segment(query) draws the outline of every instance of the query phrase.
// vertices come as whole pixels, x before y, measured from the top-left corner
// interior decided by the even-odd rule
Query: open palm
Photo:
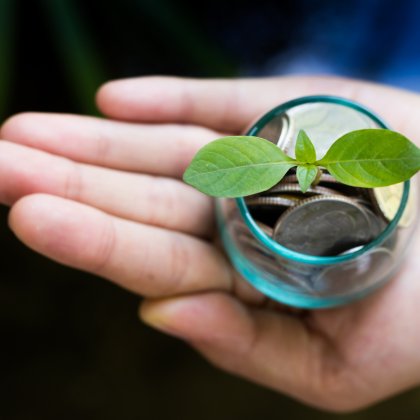
[[[198,80],[156,77],[109,82],[98,93],[98,106],[110,119],[54,114],[22,114],[9,119],[1,129],[0,156],[0,201],[11,206],[10,227],[27,246],[61,263],[97,274],[145,297],[140,310],[141,317],[147,323],[187,341],[217,366],[290,395],[302,401],[328,410],[347,411],[367,405],[420,382],[420,318],[416,316],[417,302],[420,297],[420,263],[416,255],[420,250],[420,239],[416,239],[399,277],[365,300],[341,308],[312,311],[294,311],[269,301],[236,274],[216,243],[213,201],[180,181],[183,171],[198,148],[208,141],[229,133],[238,134],[261,113],[287,100],[309,94],[336,94],[358,101],[372,108],[397,130],[414,140],[420,138],[420,122],[410,118],[420,107],[420,97],[411,93],[344,79],[299,77],[253,80]]]

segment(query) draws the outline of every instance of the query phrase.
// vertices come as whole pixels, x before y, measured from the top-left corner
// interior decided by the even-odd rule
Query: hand
[[[215,230],[212,200],[178,180],[196,150],[206,142],[230,133],[238,134],[258,115],[287,100],[305,95],[321,93],[344,96],[364,104],[379,114],[397,130],[414,140],[420,137],[420,124],[416,115],[420,110],[420,97],[410,93],[370,84],[343,79],[298,77],[227,81],[147,77],[107,83],[98,93],[98,107],[113,120],[68,115],[24,114],[10,118],[1,129],[0,156],[0,202],[11,206],[10,227],[27,246],[61,263],[97,274],[146,297],[140,309],[141,318],[150,325],[187,341],[216,366],[292,396],[311,405],[334,411],[355,410],[420,383],[420,320],[417,309],[420,292],[419,236],[415,241],[403,269],[395,280],[370,297],[345,307],[294,314],[266,299],[236,274],[214,242]]]

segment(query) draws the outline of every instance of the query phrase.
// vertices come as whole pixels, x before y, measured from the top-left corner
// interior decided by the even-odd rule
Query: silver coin
[[[377,215],[367,208],[365,206],[364,210],[368,217],[370,221],[371,226],[370,231],[372,235],[372,239],[376,237],[384,230],[387,225],[383,219]],[[358,201],[360,204],[360,200],[355,200]]]
[[[282,144],[290,129],[290,124],[288,115],[286,113],[282,113],[274,118],[259,131],[258,136],[268,140],[275,144]],[[248,130],[244,131],[247,132]]]
[[[273,234],[273,228],[265,224],[264,223],[257,220],[255,221],[258,226],[265,234],[271,238]]]
[[[279,193],[302,193],[300,186],[298,184],[286,183],[280,183],[275,185],[275,186],[264,192],[264,194]],[[309,188],[306,193],[314,194],[319,195],[342,195],[339,191],[325,187],[319,186],[315,186]]]
[[[231,219],[230,224],[230,228],[246,233],[253,237],[253,236],[249,228],[243,220],[238,218],[234,218],[236,219]],[[260,221],[256,220],[254,221],[257,225],[266,235],[271,237],[273,233],[273,228],[267,225]]]
[[[298,133],[302,129],[306,131],[311,139],[317,152],[317,158],[321,158],[335,141],[344,134],[353,130],[367,128],[378,128],[377,123],[357,110],[338,104],[320,102],[299,105],[290,109],[285,113],[288,118],[287,135],[279,135],[277,144],[285,153],[294,158],[295,144]],[[269,130],[265,126],[263,130]],[[281,118],[280,114],[277,118]]]
[[[273,239],[288,248],[305,254],[323,256],[337,255],[357,246],[365,244],[374,238],[376,232],[372,232],[373,227],[370,219],[363,207],[353,200],[339,195],[333,196],[316,196],[303,200],[297,205],[286,210],[279,218],[274,228]]]
[[[307,275],[306,277],[300,273],[290,269],[275,259],[271,256],[265,255],[257,248],[248,247],[244,252],[245,257],[259,267],[264,270],[264,274],[267,280],[271,277],[271,281],[276,284],[281,279],[283,286],[293,292],[304,290],[306,293],[310,293],[312,295],[316,295],[317,293],[313,288],[311,284],[311,276]]]
[[[279,260],[277,256],[263,245],[251,232],[244,222],[239,219],[232,219],[231,223],[231,227],[236,233],[232,236],[236,246],[247,260],[251,261],[265,271],[265,275],[271,276],[274,282],[278,282],[279,276],[291,291],[304,290],[308,293],[315,294],[311,284],[311,279],[314,274],[312,268],[309,271],[307,267],[302,267],[302,271],[298,271],[298,268],[292,264],[288,266],[287,261]],[[255,223],[270,237],[273,229],[260,222]]]
[[[245,201],[248,206],[273,206],[290,207],[295,205],[299,200],[298,198],[287,197],[279,196],[258,196],[254,197],[246,198]]]
[[[262,249],[266,252],[268,252],[266,248],[252,233],[248,227],[243,221],[235,219],[230,222],[230,228],[234,233],[233,237],[237,238],[239,244],[241,241],[251,246]],[[258,226],[265,234],[271,238],[273,233],[273,228],[270,227],[259,221],[255,221]]]
[[[385,221],[390,222],[395,216],[400,206],[404,189],[404,183],[392,185],[391,186],[369,189],[368,192],[373,207],[377,214],[379,214]],[[411,188],[405,210],[398,224],[401,227],[408,227],[414,222],[416,214],[416,207],[415,203],[417,199],[417,191],[415,188]]]
[[[350,290],[355,291],[360,290],[375,284],[378,278],[385,278],[393,275],[393,267],[395,267],[395,258],[392,252],[385,248],[381,247],[370,251],[351,263],[328,266],[319,273],[318,277],[313,279],[313,287],[322,295],[339,295],[348,293]]]
[[[357,246],[353,248],[351,248],[345,251],[338,255],[344,255],[359,251],[360,250],[363,248],[363,245],[359,245],[361,246]]]
[[[265,257],[271,260],[274,260],[269,250],[262,245],[256,238],[251,235],[243,234],[245,233],[240,233],[237,237],[237,241],[236,245],[241,251],[245,253],[251,252],[258,252],[261,257]]]
[[[309,103],[295,106],[276,116],[266,123],[255,135],[265,138],[278,146],[289,156],[294,157],[295,145],[298,132],[302,129],[306,131],[313,142],[320,158],[324,155],[334,141],[347,132],[354,130],[366,128],[378,128],[378,124],[370,118],[357,110],[343,105],[331,103],[319,102],[317,103]],[[251,128],[249,126],[245,132]]]
[[[328,173],[323,172],[320,179],[320,183],[324,182],[327,183],[340,184],[340,182],[333,177],[333,176]],[[297,175],[295,174],[289,174],[282,178],[283,179],[279,182],[282,183],[286,183],[284,184],[291,183],[296,183],[298,182]]]
[[[249,249],[256,250],[269,257],[270,257],[270,253],[267,249],[261,242],[256,239],[248,229],[244,229],[243,230],[241,226],[237,226],[235,232],[234,241],[236,242],[236,246],[244,252],[245,252]]]

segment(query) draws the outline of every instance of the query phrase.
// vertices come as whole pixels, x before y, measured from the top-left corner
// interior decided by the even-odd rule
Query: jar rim
[[[404,188],[399,207],[393,219],[389,222],[387,226],[377,237],[367,244],[363,245],[360,249],[337,256],[317,256],[301,253],[290,249],[271,239],[257,224],[251,215],[243,197],[236,198],[235,200],[241,215],[253,235],[265,246],[272,252],[282,257],[302,263],[313,265],[337,264],[355,259],[384,242],[393,232],[397,226],[405,210],[408,200],[410,188],[410,180],[404,181]],[[386,123],[365,106],[341,97],[325,95],[315,95],[302,97],[286,102],[272,109],[261,117],[246,131],[246,135],[250,136],[255,135],[261,128],[278,115],[291,108],[303,104],[320,102],[337,104],[352,108],[368,116],[382,128],[389,129]]]

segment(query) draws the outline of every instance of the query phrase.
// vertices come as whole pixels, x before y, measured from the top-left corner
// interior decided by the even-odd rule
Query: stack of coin
[[[324,171],[317,186],[311,186],[305,194],[301,192],[295,172],[291,171],[279,183],[270,189],[260,194],[247,197],[245,201],[253,217],[267,235],[282,245],[292,250],[305,254],[320,256],[334,256],[352,251],[368,243],[378,236],[384,229],[389,221],[389,213],[395,209],[388,209],[381,195],[377,191],[351,187],[340,183],[329,174]]]

